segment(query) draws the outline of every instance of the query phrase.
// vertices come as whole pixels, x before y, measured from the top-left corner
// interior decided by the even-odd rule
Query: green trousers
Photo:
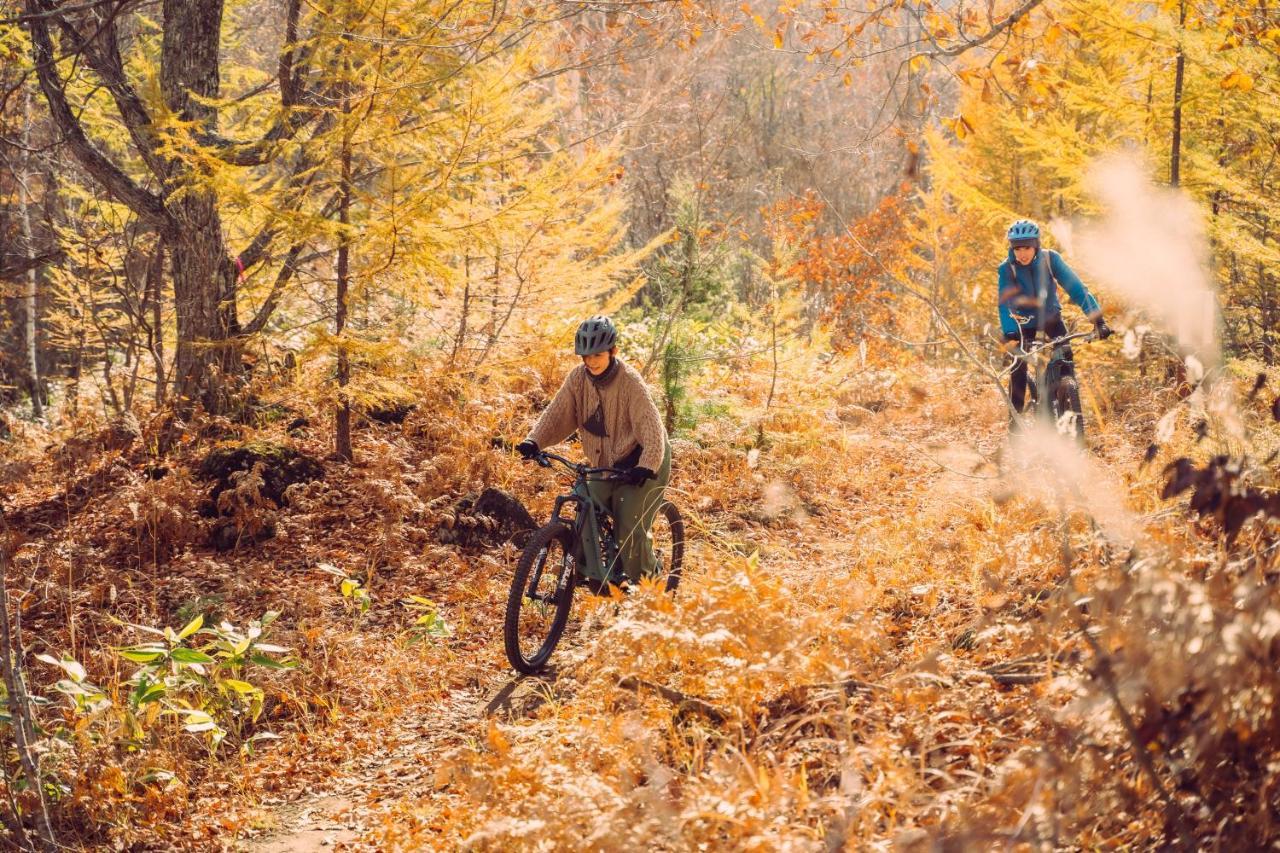
[[[608,507],[615,520],[615,531],[623,571],[632,582],[638,582],[641,577],[655,573],[657,565],[649,533],[658,509],[662,504],[664,490],[670,479],[671,449],[668,441],[662,464],[655,477],[637,486],[620,484],[606,481],[596,481],[588,484],[593,499]]]

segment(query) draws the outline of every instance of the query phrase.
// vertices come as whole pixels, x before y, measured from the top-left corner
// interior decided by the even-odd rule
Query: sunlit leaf
[[[187,638],[203,627],[204,621],[204,617],[202,613],[193,619],[178,633],[177,637],[179,640]]]
[[[215,659],[207,654],[198,650],[186,648],[175,648],[171,654],[171,658],[175,661],[185,664],[210,664],[215,663]]]
[[[223,679],[220,683],[230,688],[238,693],[246,695],[261,693],[261,690],[250,683],[241,680],[227,678],[229,679]]]
[[[117,650],[119,654],[126,659],[138,663],[151,663],[166,657],[167,653],[167,649],[159,649],[149,646],[141,646],[137,647],[131,647]]]

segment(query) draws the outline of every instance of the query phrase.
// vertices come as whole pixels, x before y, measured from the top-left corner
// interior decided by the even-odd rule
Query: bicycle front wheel
[[[1053,402],[1053,411],[1057,427],[1060,431],[1075,438],[1077,442],[1084,444],[1084,423],[1078,385],[1073,377],[1064,377],[1057,382]]]
[[[542,669],[558,643],[568,620],[576,578],[571,531],[561,523],[553,522],[536,531],[527,544],[517,564],[508,599],[504,627],[504,643],[508,660],[517,671],[527,674],[535,673]]]
[[[677,507],[669,501],[664,501],[658,510],[651,530],[652,544],[659,563],[657,570],[660,576],[665,575],[665,591],[674,592],[681,581],[685,546],[685,528],[684,521]]]

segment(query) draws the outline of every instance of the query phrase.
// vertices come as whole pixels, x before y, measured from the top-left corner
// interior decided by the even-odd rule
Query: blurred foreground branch
[[[40,775],[38,760],[34,752],[35,728],[23,673],[23,651],[20,633],[20,616],[12,627],[9,616],[9,598],[7,588],[7,575],[9,567],[8,543],[0,538],[0,669],[6,690],[15,747],[28,781],[29,788],[34,791],[39,802],[38,825],[42,846],[46,850],[56,850],[58,846],[53,833]],[[21,814],[14,814],[15,824],[21,833]]]

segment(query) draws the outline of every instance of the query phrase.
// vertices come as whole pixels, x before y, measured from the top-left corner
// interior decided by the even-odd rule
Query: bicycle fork
[[[526,591],[525,598],[549,604],[558,599],[564,592],[568,585],[573,569],[571,564],[574,559],[571,554],[566,553],[563,558],[564,562],[554,590],[551,594],[539,594],[538,590],[542,575],[546,567],[549,554],[549,548],[543,548],[539,553],[533,570],[530,574]]]

